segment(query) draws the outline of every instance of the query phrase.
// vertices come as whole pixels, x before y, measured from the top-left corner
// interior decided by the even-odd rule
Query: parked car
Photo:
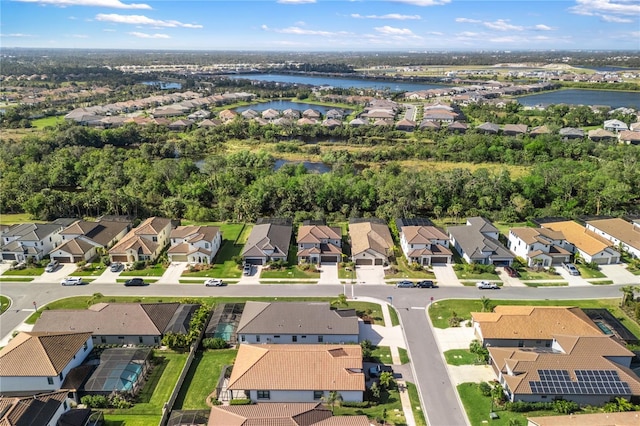
[[[415,285],[419,288],[435,288],[435,285],[433,281],[431,280],[424,280],[420,281]]]
[[[118,272],[122,269],[123,265],[123,264],[119,262],[115,262],[111,264],[109,268],[111,272]]]
[[[124,285],[127,286],[145,286],[146,284],[142,278],[133,278],[126,281],[125,281]]]
[[[406,280],[402,280],[397,283],[397,287],[400,288],[411,288],[415,287],[415,285],[412,281]]]
[[[369,376],[372,378],[379,377],[382,372],[389,372],[393,374],[393,370],[391,366],[389,366],[382,364],[377,364],[369,368]]]
[[[226,284],[221,280],[223,279],[212,278],[211,279],[207,279],[204,284],[206,285],[204,286],[223,286]]]
[[[252,271],[252,265],[247,263],[243,267],[243,274],[249,276],[247,275],[251,275]]]
[[[490,282],[486,281],[481,281],[475,284],[478,289],[499,289],[500,287],[495,283]]]
[[[511,277],[519,277],[520,274],[519,273],[516,269],[510,266],[505,266],[504,269],[508,276]]]
[[[45,268],[45,272],[49,272],[47,273],[53,272],[58,268],[59,264],[60,263],[56,260],[52,260],[49,264],[47,264]]]
[[[563,267],[568,271],[570,275],[577,276],[581,275],[580,274],[579,270],[577,268],[574,264],[570,263],[563,263]]]
[[[64,286],[68,286],[83,285],[84,283],[81,277],[67,277],[61,281],[61,285]]]

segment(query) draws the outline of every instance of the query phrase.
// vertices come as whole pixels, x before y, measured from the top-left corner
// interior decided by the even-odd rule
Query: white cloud
[[[491,29],[499,31],[523,31],[524,27],[510,24],[508,20],[500,19],[492,22],[483,22],[483,25]]]
[[[84,34],[73,34],[72,36],[73,38],[77,38],[84,39],[89,38],[89,36]]]
[[[116,32],[116,30],[115,29],[107,28],[108,29],[103,29],[103,32]]]
[[[480,34],[481,33],[465,31],[457,34],[458,37],[467,38],[475,38],[479,36]]]
[[[433,31],[425,33],[428,35],[438,36],[442,36],[446,35],[442,32],[436,31]]]
[[[131,3],[129,4],[123,3],[119,0],[14,0],[19,2],[34,3],[57,6],[61,7],[74,6],[85,6],[109,8],[126,9],[152,9],[151,5],[145,4]]]
[[[136,25],[150,25],[156,27],[176,28],[176,27],[197,29],[203,27],[202,25],[181,23],[181,22],[173,20],[158,20],[149,18],[143,15],[130,15],[108,14],[98,14],[95,19],[99,21],[108,22]]]
[[[338,32],[334,32],[318,30],[314,30],[306,29],[295,26],[284,28],[271,28],[266,25],[262,25],[261,28],[262,30],[267,31],[285,34],[304,35],[311,35],[316,36],[331,37],[348,35],[350,33],[342,31]]]
[[[443,5],[451,2],[451,0],[391,0],[395,2],[396,2],[409,4],[417,6],[432,6]]]
[[[412,31],[410,29],[402,28],[397,28],[389,26],[385,26],[381,27],[375,27],[374,29],[380,33],[382,34],[389,35],[397,35],[410,36],[414,35]]]
[[[139,38],[154,39],[169,39],[170,37],[169,35],[165,34],[157,34],[159,33],[154,34],[150,34],[138,32],[129,32],[128,34]]]
[[[379,19],[400,20],[420,20],[422,19],[420,15],[405,15],[394,13],[389,14],[381,15],[369,15],[351,14],[350,17],[358,19]]]
[[[468,18],[460,17],[462,18],[457,18],[456,17],[455,22],[464,23],[479,23],[483,21]]]
[[[631,23],[634,21],[633,20],[629,18],[625,18],[611,15],[601,15],[601,19],[604,21],[608,22],[621,23]]]
[[[640,15],[640,5],[637,1],[631,0],[576,0],[576,5],[568,9],[570,12],[575,14],[591,16],[614,15],[623,15],[636,16]]]
[[[34,35],[22,33],[11,33],[7,34],[0,34],[0,37],[9,38],[27,38],[34,37]]]
[[[534,29],[540,31],[551,31],[552,29],[552,28],[546,25],[542,24],[538,24],[534,26]]]
[[[316,0],[277,0],[277,3],[284,4],[307,4],[316,3]]]

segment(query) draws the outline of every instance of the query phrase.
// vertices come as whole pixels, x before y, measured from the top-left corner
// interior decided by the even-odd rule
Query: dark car
[[[415,287],[415,285],[412,281],[406,280],[402,280],[397,283],[397,287],[400,288],[411,288]]]
[[[416,286],[419,288],[434,288],[435,286],[434,282],[431,280],[424,280],[417,282]]]
[[[125,281],[124,285],[127,286],[145,286],[146,284],[142,278],[133,278],[126,281]]]
[[[518,271],[514,268],[510,266],[505,266],[504,269],[508,276],[511,277],[519,277],[519,275]]]
[[[252,265],[247,263],[243,267],[243,274],[247,276],[252,274]]]
[[[373,378],[379,377],[382,372],[388,372],[393,374],[393,370],[392,367],[384,364],[377,364],[369,368],[369,375],[372,379]]]

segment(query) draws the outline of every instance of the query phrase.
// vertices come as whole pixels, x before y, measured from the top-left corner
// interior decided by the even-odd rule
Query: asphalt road
[[[415,380],[421,395],[428,423],[435,426],[466,425],[466,417],[457,397],[457,393],[449,379],[443,357],[439,350],[425,310],[432,296],[437,300],[452,298],[478,298],[483,295],[493,299],[521,300],[559,299],[597,299],[621,297],[620,285],[611,285],[576,287],[533,288],[523,287],[503,288],[499,290],[478,290],[474,287],[442,287],[435,289],[400,289],[384,285],[357,285],[354,290],[355,297],[364,296],[376,298],[385,301],[389,296],[393,296],[393,305],[398,309],[413,366]],[[107,296],[164,296],[197,297],[203,296],[270,297],[333,297],[343,292],[343,285],[232,285],[224,287],[206,287],[202,285],[172,284],[152,284],[146,287],[125,287],[121,284],[91,284],[75,287],[64,287],[57,283],[6,283],[0,283],[0,293],[13,299],[11,308],[0,317],[0,336],[5,336],[32,314],[34,309],[33,302],[39,307],[54,300],[66,297],[101,293]]]

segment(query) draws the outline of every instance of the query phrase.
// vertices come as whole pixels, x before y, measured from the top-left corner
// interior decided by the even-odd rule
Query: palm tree
[[[636,287],[631,285],[627,285],[620,288],[620,291],[624,293],[623,294],[621,305],[624,306],[628,304],[629,302],[633,300]]]
[[[331,306],[334,307],[344,306],[348,306],[347,298],[345,294],[341,293],[342,294],[339,294],[337,298],[331,301]]]
[[[482,312],[491,312],[493,309],[491,305],[491,300],[485,296],[482,296],[480,300],[481,302],[482,308]]]
[[[323,402],[324,402],[331,406],[332,414],[334,411],[334,407],[336,403],[339,403],[343,401],[342,395],[339,392],[335,391],[330,391],[327,395],[322,397]]]

